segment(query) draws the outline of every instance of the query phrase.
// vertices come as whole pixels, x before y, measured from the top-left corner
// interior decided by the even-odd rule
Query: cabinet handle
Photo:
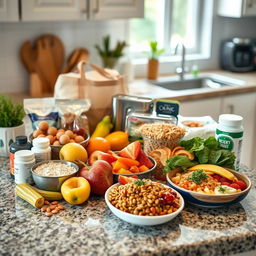
[[[234,106],[235,105],[231,104],[227,106],[228,110],[228,113],[233,114],[234,114]]]

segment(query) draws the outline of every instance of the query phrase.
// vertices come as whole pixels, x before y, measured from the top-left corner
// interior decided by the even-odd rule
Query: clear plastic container
[[[174,116],[158,116],[154,113],[150,114],[146,113],[134,112],[132,112],[127,115],[126,120],[126,127],[125,129],[129,136],[129,140],[132,141],[138,140],[143,143],[143,139],[141,134],[139,131],[140,126],[144,124],[151,123],[162,123],[177,124],[177,118]]]

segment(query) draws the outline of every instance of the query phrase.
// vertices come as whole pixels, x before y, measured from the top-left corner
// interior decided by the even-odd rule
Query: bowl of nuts
[[[163,184],[146,179],[142,179],[129,183],[123,185],[119,183],[113,185],[105,192],[105,201],[112,213],[121,219],[129,223],[136,225],[151,226],[165,223],[173,219],[181,212],[184,207],[184,201],[181,195],[173,189]]]
[[[34,165],[31,170],[32,176],[35,183],[38,188],[43,190],[52,191],[60,191],[61,186],[63,182],[67,179],[76,175],[79,170],[79,167],[75,164],[74,163],[62,160],[49,160],[47,161],[43,161]]]
[[[49,126],[47,122],[42,120],[39,124],[39,129],[35,130],[30,136],[30,139],[33,143],[33,139],[36,138],[45,137],[49,139],[51,148],[51,159],[54,160],[59,160],[59,153],[62,146],[66,144],[74,142],[82,145],[85,147],[87,144],[90,138],[89,134],[83,129],[81,129],[74,131],[61,129],[57,129],[56,127]]]

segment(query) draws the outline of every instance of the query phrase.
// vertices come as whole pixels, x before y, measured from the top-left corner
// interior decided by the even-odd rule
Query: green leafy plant
[[[21,125],[23,123],[22,120],[24,118],[25,114],[24,110],[22,105],[14,102],[8,97],[4,95],[0,95],[0,127],[13,127]]]
[[[97,50],[99,55],[104,58],[107,57],[119,58],[119,57],[123,56],[123,51],[124,49],[127,45],[125,41],[118,41],[114,49],[110,49],[110,36],[108,35],[104,37],[103,38],[103,43],[102,48],[97,44],[96,43],[95,47]]]
[[[166,51],[163,49],[158,49],[158,42],[156,41],[150,41],[149,43],[150,49],[150,53],[149,58],[152,59],[158,59],[160,55],[161,55]]]

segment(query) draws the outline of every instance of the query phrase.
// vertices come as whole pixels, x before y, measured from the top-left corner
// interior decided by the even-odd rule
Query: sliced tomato
[[[234,182],[234,183],[238,185],[239,185],[240,189],[243,190],[247,188],[247,186],[245,182],[239,180]]]
[[[127,158],[136,160],[141,150],[141,145],[139,141],[134,141],[136,142],[133,142],[127,146],[119,152],[119,156]]]
[[[119,175],[118,177],[118,181],[119,183],[124,185],[128,183],[130,183],[138,179],[138,177],[136,176],[129,177],[127,176]]]
[[[239,185],[235,183],[233,183],[229,185],[231,187],[238,190],[239,189],[241,189]]]
[[[212,177],[218,181],[220,181],[221,177],[220,175],[216,174],[212,175]]]
[[[221,185],[224,185],[229,186],[231,184],[228,182],[223,181],[222,183],[221,181]]]
[[[232,181],[224,177],[221,177],[219,181],[220,181],[223,186],[222,182],[226,182],[230,184],[233,183]]]

